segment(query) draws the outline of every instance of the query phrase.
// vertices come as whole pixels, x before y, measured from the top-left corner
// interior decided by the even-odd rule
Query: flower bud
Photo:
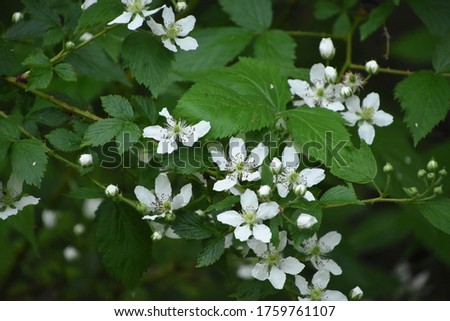
[[[408,196],[413,197],[417,195],[418,193],[418,189],[415,187],[411,187],[407,188],[403,188],[403,189],[406,193]]]
[[[119,191],[118,187],[115,185],[109,184],[105,190],[105,195],[108,197],[112,198],[118,195]]]
[[[176,11],[179,12],[184,11],[187,7],[187,3],[184,1],[180,1],[176,3]]]
[[[65,49],[70,50],[71,50],[75,47],[75,43],[71,41],[67,41],[65,44]]]
[[[428,173],[427,175],[427,179],[430,180],[436,179],[435,178],[435,173]]]
[[[80,224],[76,224],[73,228],[74,234],[79,236],[80,235],[84,233],[85,231],[85,226],[83,224],[79,223]]]
[[[173,222],[175,220],[176,216],[173,212],[170,212],[166,214],[165,218],[167,222]]]
[[[351,88],[347,86],[343,86],[341,89],[340,93],[341,97],[345,99],[351,97],[353,94],[353,92]]]
[[[136,209],[139,213],[146,214],[148,213],[148,210],[146,205],[142,203],[140,203],[136,205]]]
[[[204,217],[205,216],[205,212],[204,211],[199,209],[200,210],[196,210],[195,213],[200,216]]]
[[[438,169],[438,163],[433,159],[429,161],[427,165],[427,169],[431,171],[434,171]]]
[[[80,41],[85,42],[91,40],[93,38],[93,34],[89,33],[90,32],[86,32],[82,34],[79,39]]]
[[[442,176],[447,176],[447,171],[444,169],[443,169],[439,171],[439,174]]]
[[[335,83],[337,78],[337,73],[336,69],[330,66],[327,66],[325,69],[325,79],[330,83]]]
[[[363,292],[359,286],[357,286],[351,290],[349,296],[351,300],[360,300],[362,298],[363,294]]]
[[[259,196],[264,199],[268,199],[269,198],[271,193],[271,189],[270,186],[266,185],[264,185],[259,188],[258,193]]]
[[[276,157],[275,157],[270,164],[270,168],[273,174],[279,174],[281,172],[282,168],[282,162]]]
[[[365,65],[365,69],[369,74],[373,74],[377,73],[379,67],[378,63],[374,60],[369,60]]]
[[[439,195],[443,194],[443,190],[442,185],[435,187],[433,191],[435,195],[436,194]]]
[[[13,12],[12,18],[12,22],[15,23],[19,22],[20,21],[24,18],[24,14],[21,12],[15,12],[14,14]]]
[[[384,173],[386,173],[387,174],[392,172],[393,171],[393,167],[390,163],[386,163],[383,168]]]
[[[335,53],[335,48],[331,39],[332,38],[323,38],[320,43],[319,47],[320,55],[321,55],[323,59],[329,60],[333,58]]]
[[[299,229],[309,229],[319,221],[313,216],[309,214],[301,213],[296,222]]]
[[[152,240],[157,241],[162,239],[163,237],[163,233],[162,233],[159,231],[155,231],[152,235],[152,237],[151,235]]]
[[[287,126],[286,128],[286,123],[284,119],[283,118],[279,118],[277,121],[275,126],[277,130],[283,131],[286,130]]]
[[[424,169],[420,169],[417,174],[419,178],[422,178],[426,176],[427,174],[427,173]]]
[[[91,166],[93,162],[93,158],[91,154],[82,154],[79,158],[79,162],[82,167],[86,167]]]
[[[78,250],[75,247],[71,246],[66,246],[63,251],[63,255],[65,259],[67,262],[71,262],[79,258],[80,254]]]
[[[295,195],[302,197],[304,196],[307,190],[307,187],[305,185],[301,184],[296,186],[295,185],[294,191]]]

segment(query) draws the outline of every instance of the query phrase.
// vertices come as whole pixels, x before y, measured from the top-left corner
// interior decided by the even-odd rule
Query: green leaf
[[[330,18],[335,15],[337,15],[340,11],[341,13],[342,8],[337,5],[336,3],[329,1],[316,1],[314,5],[314,16],[319,20],[324,20]]]
[[[30,74],[28,80],[27,88],[28,90],[35,89],[43,89],[47,88],[51,81],[53,77],[53,70],[49,67],[44,68],[38,67],[30,69]]]
[[[406,0],[406,1],[417,15],[431,32],[436,35],[442,35],[448,33],[450,30],[450,19],[448,18],[450,15],[450,2],[446,0],[429,0],[425,1],[421,0]]]
[[[187,91],[179,101],[175,111],[178,117],[183,118],[192,123],[204,120],[211,122],[211,129],[207,137],[216,138],[223,137],[235,134],[239,132],[246,132],[274,125],[276,113],[285,109],[286,103],[291,99],[286,79],[280,76],[276,67],[254,59],[241,59],[241,61],[233,66],[211,73],[207,79],[196,84]]]
[[[446,117],[449,108],[450,96],[450,83],[447,78],[430,71],[419,71],[401,81],[395,88],[395,97],[400,103],[402,108],[405,112],[405,121],[412,134],[415,146],[423,138],[440,122]]]
[[[119,1],[113,0],[100,0],[91,6],[86,10],[84,10],[80,19],[79,18],[78,26],[76,32],[80,32],[82,30],[104,25],[119,16],[125,9],[125,5]]]
[[[178,234],[181,238],[190,239],[200,240],[210,238],[214,235],[214,230],[211,226],[212,223],[206,222],[204,218],[194,213],[184,213],[186,214],[178,215],[172,227],[177,235]]]
[[[340,155],[345,163],[334,162],[331,171],[332,174],[348,182],[363,184],[371,183],[375,179],[377,172],[377,163],[369,146],[363,142],[362,142],[359,150],[352,146],[347,146],[341,150]]]
[[[143,273],[150,263],[152,246],[151,237],[151,231],[148,224],[135,212],[128,209],[124,211],[111,200],[105,200],[99,207],[96,213],[96,242],[104,264],[108,272],[125,284],[129,288],[134,288],[138,283]]]
[[[261,185],[265,185],[272,186],[274,182],[274,176],[268,164],[264,163],[263,162],[261,169]]]
[[[437,45],[432,59],[433,67],[435,71],[439,73],[450,72],[450,34],[445,37],[443,37],[442,41]]]
[[[73,132],[64,128],[57,128],[45,136],[56,149],[66,152],[70,152],[75,151],[80,149],[81,147],[82,138],[80,136]]]
[[[334,205],[352,204],[357,205],[362,205],[365,203],[360,202],[357,197],[353,188],[340,185],[332,188],[328,190],[324,193],[320,199],[320,205],[327,207],[331,207]]]
[[[27,66],[31,68],[36,68],[38,67],[50,69],[52,65],[50,59],[41,51],[39,51],[34,54],[28,57],[23,61],[23,65]]]
[[[224,251],[225,240],[223,236],[219,238],[217,238],[206,240],[202,250],[198,258],[196,267],[200,268],[201,267],[205,267],[210,265],[214,263],[219,260],[222,255]]]
[[[338,17],[333,25],[333,33],[339,36],[346,36],[351,30],[351,22],[347,12],[343,11]]]
[[[57,11],[49,5],[49,2],[44,0],[22,0],[22,2],[25,6],[28,13],[29,12],[34,19],[41,21],[51,26],[61,26],[61,21]]]
[[[256,40],[254,44],[255,57],[261,60],[265,60],[285,68],[292,68],[296,59],[296,55],[295,51],[296,47],[296,43],[292,37],[287,32],[280,30],[268,30],[257,36]]]
[[[91,187],[81,187],[75,188],[68,193],[67,192],[67,196],[76,199],[87,199],[104,198],[105,196],[105,191],[101,189],[97,186],[93,186]]]
[[[136,111],[137,113],[146,118],[146,120],[150,122],[149,124],[155,124],[157,119],[158,115],[154,101],[149,97],[135,95],[131,97],[131,101],[132,105]]]
[[[216,201],[208,207],[205,211],[206,212],[210,212],[214,210],[216,211],[220,211],[231,208],[232,207],[238,202],[239,202],[240,198],[239,196],[234,196],[230,195],[219,201]]]
[[[394,3],[388,1],[381,5],[373,9],[369,14],[368,19],[360,27],[360,37],[361,41],[365,40],[369,36],[384,24],[386,20],[392,12],[395,7]]]
[[[231,20],[240,26],[253,31],[261,32],[269,28],[272,23],[272,4],[270,0],[248,0],[244,1],[240,0],[218,0],[224,11],[226,11],[230,16]]]
[[[158,90],[168,78],[169,71],[171,70],[171,62],[173,59],[173,53],[164,48],[161,42],[150,34],[148,33],[132,33],[127,37],[123,43],[122,52],[122,56],[124,60],[125,66],[129,68],[133,76],[139,84],[144,84],[147,88],[151,90],[154,95],[158,94]]]
[[[200,29],[193,32],[192,35],[197,41],[200,46],[194,51],[178,51],[175,55],[175,59],[173,67],[176,72],[180,72],[184,75],[194,75],[216,67],[224,66],[237,56],[249,44],[253,37],[252,32],[241,28],[233,27],[222,27],[218,28],[212,28]]]
[[[62,110],[55,107],[50,107],[46,108],[40,109],[31,113],[26,116],[26,119],[37,122],[37,123],[52,127],[60,126],[67,122],[69,118],[67,114]]]
[[[45,148],[41,142],[33,139],[24,139],[14,143],[12,147],[11,162],[13,171],[17,177],[32,185],[39,187],[46,168],[47,162],[48,161]]]
[[[85,134],[83,141],[83,146],[89,145],[96,146],[102,145],[112,140],[122,129],[124,124],[123,120],[115,118],[107,118],[109,119],[104,119],[93,124],[89,126]]]
[[[256,301],[261,300],[268,296],[278,293],[277,291],[268,281],[262,282],[258,280],[245,280],[240,282],[238,287],[236,293],[229,296],[240,301]]]
[[[4,39],[0,39],[0,61],[2,62],[0,65],[0,74],[2,75],[13,74],[18,71],[21,67],[19,62],[15,54],[14,53],[13,55],[14,51],[12,44]]]
[[[77,79],[77,77],[74,69],[73,66],[67,63],[59,63],[61,64],[57,64],[54,68],[54,70],[60,78],[66,81],[76,81]]]
[[[35,222],[34,207],[30,206],[26,207],[16,215],[14,215],[8,218],[7,222],[25,237],[30,243],[35,253],[39,255],[38,247],[38,243],[36,238],[35,227],[36,226]]]
[[[131,105],[128,100],[121,96],[117,95],[111,95],[102,97],[101,98],[103,108],[110,116],[121,119],[126,120],[132,120],[134,116],[134,113]]]
[[[116,137],[116,141],[119,145],[118,151],[120,155],[121,154],[125,151],[129,150],[139,139],[142,133],[140,129],[137,125],[133,123],[128,121],[124,121],[120,130],[117,134]]]
[[[9,119],[1,118],[0,121],[0,141],[4,141],[13,142],[17,140],[20,136],[20,132],[17,127],[15,123]]]
[[[312,157],[325,163],[326,166],[331,166],[332,160],[337,158],[342,147],[350,141],[350,137],[344,125],[344,120],[338,113],[322,108],[308,108],[304,107],[290,110],[283,113],[287,118],[286,126],[297,144],[299,144],[302,151]]]
[[[61,26],[57,26],[46,31],[44,36],[43,39],[43,45],[45,46],[49,46],[57,44],[60,42],[64,39],[64,31]]]
[[[449,212],[450,204],[450,199],[446,198],[439,198],[433,200],[420,202],[417,205],[421,213],[433,226],[442,231],[450,235],[450,210]]]

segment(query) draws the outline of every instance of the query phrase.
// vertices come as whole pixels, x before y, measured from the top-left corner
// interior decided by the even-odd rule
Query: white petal
[[[253,269],[252,272],[252,276],[256,279],[262,281],[266,280],[267,279],[269,275],[268,271],[268,267],[267,264],[257,263]]]
[[[181,32],[178,33],[179,38],[180,37],[184,37],[188,34],[193,30],[195,25],[196,19],[193,15],[190,15],[186,17],[181,19],[176,22],[176,25],[181,27]]]
[[[237,184],[237,178],[234,176],[229,175],[224,179],[220,180],[214,183],[213,190],[221,192],[220,191],[228,190]]]
[[[322,299],[324,300],[322,301],[348,301],[347,297],[342,293],[338,291],[332,290],[326,290],[323,295]]]
[[[324,107],[327,109],[334,111],[341,111],[345,109],[344,105],[340,102],[335,101],[333,102],[329,102],[326,104],[324,104]]]
[[[286,231],[283,231],[279,232],[279,244],[277,248],[278,251],[283,251],[286,246],[287,242],[287,233]]]
[[[247,155],[244,141],[240,138],[231,137],[229,141],[229,158],[234,162],[240,161],[244,161]]]
[[[276,202],[267,202],[260,204],[260,205],[257,211],[257,217],[262,220],[270,219],[276,216],[279,212],[280,211],[279,206]]]
[[[305,168],[299,173],[302,180],[306,181],[306,186],[309,187],[313,186],[317,184],[322,181],[325,177],[325,174],[323,169],[317,168]]]
[[[167,29],[168,28],[175,22],[175,15],[172,8],[170,7],[164,7],[162,14],[162,16],[164,21],[164,25]]]
[[[256,181],[261,179],[261,175],[259,171],[255,171],[250,173],[247,172],[245,176],[243,175],[242,179],[248,181]]]
[[[315,64],[311,67],[310,74],[310,78],[311,82],[315,83],[320,82],[318,83],[324,84],[325,82],[325,66],[321,63],[317,63],[319,64]]]
[[[284,148],[282,155],[282,162],[284,167],[294,168],[294,169],[298,168],[299,164],[299,158],[297,153],[294,147],[292,146],[288,146]]]
[[[380,105],[380,99],[378,94],[372,92],[365,97],[362,104],[363,107],[369,107],[373,108],[374,111],[377,111]]]
[[[159,115],[165,117],[167,122],[171,125],[175,125],[175,122],[172,115],[171,115],[166,107],[164,107],[159,113]]]
[[[211,154],[212,161],[217,164],[217,165],[221,171],[227,170],[226,169],[228,162],[225,157],[222,151],[214,147],[215,148],[210,148],[209,151]]]
[[[360,100],[358,96],[351,96],[345,100],[345,103],[348,110],[353,113],[360,113],[361,111],[360,104]]]
[[[290,86],[290,90],[292,94],[298,95],[298,96],[303,98],[306,94],[307,93],[310,86],[308,82],[301,80],[295,80],[297,79],[291,80],[291,78],[288,82]]]
[[[246,162],[249,166],[253,168],[261,166],[264,160],[267,156],[269,152],[269,151],[268,147],[261,143],[259,143],[255,148],[251,150],[250,155],[247,161]]]
[[[40,199],[33,196],[24,196],[18,201],[14,203],[14,205],[19,212],[21,210],[25,207],[29,205],[34,205],[38,204]]]
[[[171,41],[171,39],[166,39],[162,41],[162,42],[164,46],[165,47],[169,50],[173,52],[177,52],[177,48],[176,47]]]
[[[12,174],[11,175],[7,183],[7,188],[14,197],[17,196],[18,196],[22,193],[23,183],[23,179],[22,179],[16,176],[18,175]],[[1,190],[1,185],[0,188]]]
[[[292,275],[296,275],[298,274],[304,269],[305,265],[299,262],[299,260],[295,258],[292,257],[283,258],[280,264],[280,269],[286,273]]]
[[[154,210],[154,204],[156,200],[155,196],[151,191],[146,188],[142,186],[136,186],[134,190],[136,197],[139,201],[140,203],[144,204],[152,210]]]
[[[199,139],[207,134],[211,128],[210,122],[206,121],[201,121],[195,125],[192,126],[194,131],[193,132],[194,140],[195,142]]]
[[[362,139],[369,145],[371,145],[373,142],[375,135],[375,131],[374,127],[370,124],[368,122],[364,121],[362,125],[359,127],[358,132],[359,135],[361,139]]]
[[[319,259],[315,261],[313,260],[311,261],[316,269],[321,269],[329,271],[331,274],[336,275],[340,275],[342,274],[342,270],[340,266],[333,260],[331,259],[327,259],[319,258]]]
[[[372,120],[374,124],[380,127],[384,127],[390,125],[393,121],[393,116],[383,111],[379,110],[374,113]]]
[[[15,208],[15,209],[9,207],[5,207],[7,208],[2,212],[0,212],[0,218],[4,220],[8,218],[9,216],[16,215],[18,213],[18,209]]]
[[[179,37],[174,38],[175,43],[183,50],[187,51],[192,50],[194,50],[198,48],[198,43],[196,39],[192,37],[188,36],[189,37],[181,38],[177,38]]]
[[[142,217],[143,220],[149,220],[154,221],[155,219],[164,217],[166,215],[162,215],[158,214],[159,215],[147,215]]]
[[[134,18],[128,25],[128,29],[131,30],[135,30],[141,26],[144,21],[144,18],[138,14],[136,14]]]
[[[251,210],[256,211],[258,208],[258,201],[257,196],[255,192],[249,189],[248,189],[241,195],[240,202],[243,209],[244,210]]]
[[[164,173],[160,173],[157,177],[155,181],[155,193],[159,200],[163,200],[168,198],[172,196],[172,190],[170,182],[166,174]]]
[[[289,190],[287,185],[285,184],[278,183],[276,186],[277,186],[277,190],[280,197],[285,198],[288,194]]]
[[[162,25],[155,22],[156,21],[152,19],[154,18],[150,18],[150,19],[151,20],[147,21],[147,25],[150,27],[152,32],[157,36],[161,36],[166,34],[166,32]]]
[[[344,112],[340,114],[343,116],[343,117],[347,122],[349,126],[353,126],[362,118],[359,116],[355,114],[357,113],[351,112]]]
[[[299,275],[296,275],[295,278],[295,284],[299,290],[302,295],[308,295],[310,292],[308,287],[308,283],[304,277]]]
[[[244,223],[244,220],[241,214],[233,210],[230,210],[217,215],[217,220],[222,223],[225,224],[235,227],[237,227]]]
[[[328,271],[324,270],[319,270],[321,271],[316,272],[313,277],[312,279],[312,283],[314,287],[321,289],[325,289],[327,286],[329,282],[330,278],[330,274]]]
[[[270,273],[268,279],[275,289],[282,289],[284,286],[286,279],[286,274],[281,270],[275,266],[273,266],[270,271]]]
[[[342,239],[342,235],[339,233],[335,231],[331,231],[326,234],[319,239],[318,244],[319,245],[321,249],[321,253],[328,253],[332,251],[340,242]]]
[[[141,11],[142,15],[145,17],[147,17],[156,13],[160,11],[160,10],[165,8],[166,6],[164,5],[162,6],[152,10],[145,10]],[[150,1],[148,4],[149,4],[152,2]]]
[[[178,148],[177,144],[175,140],[175,137],[170,138],[172,139],[163,139],[158,143],[157,152],[158,154],[162,154],[166,153],[170,154],[171,153]]]
[[[314,201],[315,199],[314,195],[309,191],[306,191],[305,195],[302,197],[308,201]]]
[[[176,210],[185,206],[188,204],[192,196],[192,184],[187,184],[181,188],[180,193],[174,197],[172,203],[171,208],[172,210]]]
[[[117,24],[124,24],[128,23],[131,19],[133,14],[128,12],[123,12],[122,14],[113,20],[108,23],[108,25]]]
[[[263,224],[257,224],[253,226],[253,234],[254,238],[261,241],[261,242],[268,243],[270,242],[272,235],[270,228]]]
[[[255,239],[253,238],[249,240],[248,239],[247,244],[251,250],[252,249],[258,257],[262,257],[267,251],[268,249],[268,245],[265,243]]]
[[[156,126],[149,126],[144,128],[143,133],[143,137],[147,138],[151,138],[156,140],[158,141],[162,140],[163,137],[167,135],[167,129],[164,128],[158,125],[154,125]]]
[[[236,238],[237,239],[241,241],[247,241],[252,234],[252,232],[249,225],[248,224],[244,224],[244,225],[236,227],[234,234]]]

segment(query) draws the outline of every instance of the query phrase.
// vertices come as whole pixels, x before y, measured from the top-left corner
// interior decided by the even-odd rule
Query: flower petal
[[[343,271],[342,270],[341,268],[334,260],[330,259],[326,259],[318,257],[317,256],[315,260],[311,260],[311,262],[316,269],[319,270],[326,270],[330,272],[331,274],[336,275],[341,275]]]
[[[375,131],[374,127],[370,124],[368,122],[364,121],[362,125],[359,127],[358,132],[359,135],[361,139],[362,139],[369,145],[371,145],[373,142],[375,135]]]
[[[195,25],[196,19],[193,15],[190,15],[177,21],[175,25],[180,27],[181,31],[178,34],[179,37],[184,37],[188,34],[193,30]]]
[[[308,201],[314,201],[315,199],[314,195],[309,191],[306,191],[305,195],[302,197]]]
[[[300,97],[304,97],[307,92],[310,86],[308,82],[301,80],[293,79],[289,79],[288,82],[290,86],[290,90],[292,94],[298,95]]]
[[[361,112],[360,103],[360,99],[359,97],[354,95],[350,97],[345,100],[345,104],[348,110],[353,113],[359,113]]]
[[[175,22],[175,15],[172,8],[170,7],[164,7],[163,9],[162,16],[164,21],[164,25],[167,29],[168,28]]]
[[[270,219],[274,217],[278,214],[280,210],[279,205],[275,202],[267,202],[260,204],[260,205],[256,213],[258,218],[262,220]]]
[[[154,221],[155,219],[165,217],[165,214],[162,215],[160,214],[156,215],[147,215],[142,217],[143,220],[149,220]]]
[[[172,190],[170,182],[167,175],[164,173],[160,173],[157,177],[155,181],[155,192],[157,197],[160,201],[165,200],[171,197],[172,195]]]
[[[157,23],[156,22],[153,18],[149,18],[151,19],[147,21],[147,24],[150,28],[153,33],[157,36],[162,36],[166,34],[166,31],[162,25]]]
[[[277,248],[278,251],[283,251],[286,246],[287,242],[287,233],[286,231],[283,231],[279,232],[279,244]]]
[[[176,210],[185,206],[188,204],[192,196],[192,184],[186,184],[186,185],[182,187],[179,194],[174,197],[172,203],[171,208],[172,210]]]
[[[8,218],[9,216],[16,215],[18,213],[18,209],[16,208],[6,207],[6,209],[2,212],[0,212],[0,218],[4,220]]]
[[[195,125],[192,126],[193,130],[194,142],[198,141],[198,139],[199,139],[207,134],[211,128],[210,122],[206,121],[201,121]]]
[[[304,277],[299,275],[296,275],[295,278],[295,284],[299,290],[302,295],[308,295],[310,292],[308,287],[308,283]]]
[[[321,289],[325,289],[327,286],[329,282],[330,278],[330,274],[328,271],[324,270],[319,270],[319,271],[315,273],[312,279],[312,283],[314,287]]]
[[[128,12],[123,12],[123,13],[113,20],[108,23],[108,25],[117,24],[124,24],[128,23],[131,19],[133,14]]]
[[[261,179],[261,175],[259,171],[255,171],[250,173],[249,172],[245,173],[243,173],[242,180],[250,181],[256,181]]]
[[[228,162],[225,157],[223,151],[220,150],[215,147],[211,147],[209,150],[213,162],[217,164],[217,165],[221,171],[225,171],[227,166]]]
[[[221,192],[220,191],[228,190],[237,184],[237,179],[235,176],[229,175],[224,179],[220,180],[214,183],[213,190]]]
[[[175,150],[178,148],[177,144],[175,140],[175,137],[171,137],[170,139],[163,139],[158,143],[157,152],[158,154],[162,154],[166,153],[170,154]]]
[[[167,129],[164,128],[158,125],[154,125],[156,126],[149,126],[144,128],[143,133],[143,137],[147,138],[151,138],[156,140],[159,141],[163,139],[163,137],[167,136]]]
[[[301,180],[306,184],[306,187],[311,187],[317,184],[322,181],[325,177],[325,172],[323,169],[319,168],[306,168],[299,172]]]
[[[166,40],[162,40],[162,42],[164,46],[165,47],[169,50],[173,52],[177,52],[177,48],[171,41],[171,39],[164,39]]]
[[[229,141],[229,157],[232,162],[244,161],[247,155],[244,141],[240,138],[231,137]]]
[[[241,196],[240,198],[240,202],[243,210],[251,210],[256,211],[258,208],[258,200],[257,196],[255,192],[249,189],[247,189]]]
[[[310,74],[310,78],[311,82],[315,84],[317,83],[324,84],[325,82],[325,66],[321,63],[317,63],[319,64],[315,64],[311,67]]]
[[[249,167],[254,168],[260,166],[268,155],[269,151],[268,147],[261,143],[259,143],[255,148],[251,150],[250,155],[247,160],[246,162]]]
[[[7,183],[7,188],[14,197],[18,196],[22,193],[23,185],[23,179],[22,179],[16,176],[18,175],[12,174],[11,175]],[[1,185],[0,188],[1,190]]]
[[[253,226],[253,234],[254,238],[261,241],[261,242],[268,243],[270,242],[272,235],[270,228],[263,224],[257,224]]]
[[[342,235],[339,233],[335,231],[331,231],[326,234],[319,239],[318,244],[319,245],[321,249],[321,253],[328,253],[332,251],[340,242],[342,239]]]
[[[242,216],[242,215],[237,212],[233,210],[230,210],[217,215],[217,220],[222,223],[225,224],[235,227],[237,227],[244,223],[245,221]]]
[[[269,277],[268,278],[270,282],[275,289],[282,289],[284,286],[286,279],[286,274],[281,270],[275,266],[273,266],[270,271]]]
[[[335,102],[328,102],[323,104],[325,108],[334,111],[341,111],[345,109],[344,105],[340,102],[339,102],[333,101]]]
[[[247,241],[252,234],[252,232],[249,225],[248,224],[244,224],[235,228],[234,234],[236,238],[237,239],[241,241]]]
[[[266,280],[268,278],[269,274],[268,270],[268,266],[267,264],[257,263],[253,269],[252,272],[252,276],[256,279],[262,281]]]
[[[374,124],[380,127],[384,127],[390,125],[393,121],[393,116],[383,111],[379,110],[374,113],[372,120]]]
[[[347,121],[347,125],[349,126],[353,126],[362,118],[355,113],[353,112],[344,112],[340,114],[342,115],[342,117]]]
[[[179,37],[174,38],[175,43],[183,50],[187,51],[194,50],[198,48],[198,43],[196,39],[192,37],[188,36],[189,37],[181,38],[177,38]]]
[[[296,275],[298,274],[304,269],[305,265],[301,263],[298,259],[292,257],[283,258],[280,264],[280,269],[286,273],[292,275]]]
[[[145,10],[141,11],[142,15],[145,17],[147,17],[156,13],[160,11],[160,10],[165,8],[166,6],[167,5],[162,5],[162,6],[152,10]],[[152,2],[150,1],[148,4],[149,4]]]
[[[325,301],[348,301],[347,297],[342,293],[340,291],[332,290],[326,290],[323,295],[322,300]]]
[[[380,105],[380,99],[378,94],[373,92],[372,92],[365,97],[362,103],[363,108],[364,107],[368,107],[373,108],[374,111],[377,111]]]
[[[288,186],[287,184],[279,183],[276,185],[278,193],[280,197],[285,198],[288,194],[289,191]]]
[[[297,153],[294,147],[292,146],[288,146],[284,148],[282,155],[282,162],[284,167],[290,168],[297,169],[299,165],[299,158]]]
[[[131,30],[135,30],[141,26],[144,21],[144,19],[141,15],[137,14],[136,14],[134,18],[128,25],[128,29]]]
[[[18,211],[20,211],[25,207],[29,205],[35,205],[39,203],[40,198],[37,198],[33,196],[24,196],[18,201],[14,203],[14,205]]]
[[[259,257],[261,257],[266,253],[268,249],[268,245],[265,243],[259,240],[252,238],[247,241],[247,246],[248,244],[249,248],[253,250],[255,254]]]
[[[154,206],[156,199],[155,195],[149,190],[146,188],[142,186],[136,186],[134,190],[136,197],[139,201],[141,203],[145,205],[150,209],[148,210],[154,210]]]

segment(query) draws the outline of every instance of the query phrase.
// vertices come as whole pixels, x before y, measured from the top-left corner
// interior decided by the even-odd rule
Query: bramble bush
[[[161,1],[155,0],[23,0],[4,4],[1,15],[0,64],[0,190],[0,298],[5,299],[202,299],[275,300],[448,299],[446,270],[450,262],[450,206],[445,165],[450,160],[447,112],[450,106],[450,2],[442,0],[326,1],[276,0]]]

